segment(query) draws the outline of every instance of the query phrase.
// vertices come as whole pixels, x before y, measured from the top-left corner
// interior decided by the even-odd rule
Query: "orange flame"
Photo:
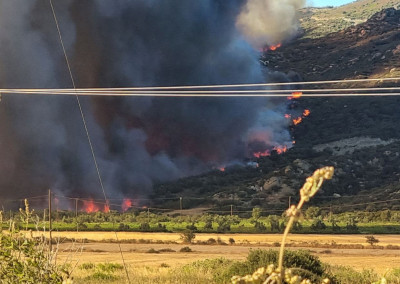
[[[268,150],[263,151],[265,152],[257,152],[253,153],[253,156],[257,158],[263,157],[270,156],[270,151]]]
[[[305,109],[303,113],[304,118],[305,117],[309,116],[311,112],[310,111],[309,109]]]
[[[132,201],[129,199],[126,198],[124,199],[123,200],[121,207],[123,211],[124,212],[128,210],[128,209],[132,207]]]
[[[288,100],[296,99],[300,98],[303,94],[302,92],[293,92],[291,97],[290,95],[288,98]]]
[[[294,125],[297,125],[301,123],[303,119],[301,118],[303,117],[299,117],[292,120],[292,121]]]
[[[272,149],[276,151],[277,151],[278,154],[281,154],[287,152],[288,149],[286,145],[282,146],[277,146]]]
[[[279,43],[276,45],[269,46],[269,50],[274,51],[279,48],[281,47],[281,43]]]
[[[287,152],[288,148],[286,145],[279,145],[281,146],[276,146],[271,149],[277,152],[277,154],[282,154],[286,152]],[[257,158],[270,156],[271,155],[271,151],[270,150],[266,150],[263,152],[257,152],[253,153],[253,156]]]
[[[222,172],[225,172],[225,167],[221,167],[218,169]]]
[[[86,213],[90,213],[97,212],[99,211],[99,207],[97,206],[93,200],[83,200],[84,206],[84,211],[85,209]]]
[[[110,211],[110,206],[108,202],[108,200],[104,206],[103,212],[105,213],[109,213]]]

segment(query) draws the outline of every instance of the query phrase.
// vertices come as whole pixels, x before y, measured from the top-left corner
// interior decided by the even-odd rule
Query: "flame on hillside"
[[[127,211],[128,209],[132,207],[132,200],[127,198],[123,199],[123,201],[121,207],[123,212]]]
[[[302,92],[294,92],[293,91],[292,96],[289,96],[288,99],[289,100],[297,99],[301,97],[303,94]]]
[[[257,152],[253,153],[253,156],[257,158],[270,156],[271,154],[272,151],[274,151],[278,152],[276,153],[278,154],[282,154],[288,151],[288,146],[286,145],[281,145],[279,146],[274,146],[271,152],[271,150],[266,150],[262,152]]]
[[[100,209],[98,205],[92,200],[83,200],[83,207],[85,212],[87,213],[91,213],[98,212]]]
[[[108,200],[104,206],[103,212],[105,213],[109,213],[110,211],[110,206]]]
[[[279,43],[275,45],[265,46],[264,48],[260,49],[261,52],[274,51],[275,51],[283,45],[280,43]]]

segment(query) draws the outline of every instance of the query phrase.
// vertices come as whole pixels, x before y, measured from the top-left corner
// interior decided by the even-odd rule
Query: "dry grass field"
[[[170,267],[175,267],[199,260],[222,257],[230,259],[241,260],[245,259],[250,249],[273,247],[273,244],[281,240],[281,235],[267,234],[197,234],[195,241],[205,241],[211,238],[219,238],[227,243],[230,237],[235,240],[235,245],[208,245],[192,244],[188,246],[194,251],[186,254],[178,251],[187,244],[182,244],[178,233],[153,233],[117,232],[118,240],[125,242],[120,244],[125,261],[130,267],[151,269],[166,265]],[[400,267],[400,250],[369,248],[364,235],[290,235],[289,244],[307,243],[307,249],[319,256],[321,260],[330,264],[351,266],[357,270],[372,269],[382,275],[389,269]],[[114,232],[54,232],[52,237],[59,238],[58,257],[59,263],[66,261],[72,263],[102,263],[106,262],[123,263]],[[400,235],[378,235],[379,246],[394,245],[400,245]],[[360,249],[317,248],[320,244],[362,244],[366,248]],[[65,241],[65,238],[85,239],[84,243]],[[169,250],[168,252],[154,253],[148,253],[149,249],[160,250]],[[127,243],[134,239],[140,243]],[[152,243],[142,243],[145,240],[151,240]],[[156,243],[157,241],[166,243]]]

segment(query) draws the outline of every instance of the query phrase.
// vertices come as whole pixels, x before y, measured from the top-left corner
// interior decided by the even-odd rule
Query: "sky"
[[[338,6],[352,2],[354,2],[354,0],[308,0],[307,2],[309,6],[319,7],[330,6]]]

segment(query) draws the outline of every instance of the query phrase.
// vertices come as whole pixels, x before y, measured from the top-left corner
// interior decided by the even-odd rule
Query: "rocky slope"
[[[288,197],[296,198],[298,189],[304,181],[316,168],[327,165],[335,165],[336,171],[334,179],[323,186],[323,192],[312,202],[319,205],[341,204],[342,210],[365,209],[366,205],[354,206],[359,203],[377,201],[375,208],[396,208],[395,204],[383,200],[400,198],[400,187],[398,183],[400,179],[400,113],[400,97],[368,97],[369,98],[299,98],[294,105],[295,108],[312,110],[310,116],[291,130],[297,144],[287,152],[280,155],[275,151],[270,156],[251,161],[258,163],[258,167],[250,166],[232,167],[223,172],[216,171],[200,176],[187,178],[171,183],[159,185],[155,188],[154,198],[162,198],[154,204],[174,208],[178,204],[173,198],[184,195],[185,207],[194,207],[202,204],[229,212],[231,204],[238,210],[246,211],[255,206],[260,206],[272,213],[287,207]],[[277,50],[264,52],[260,61],[270,70],[287,73],[294,71],[305,80],[321,80],[355,78],[370,78],[386,76],[400,76],[400,11],[392,8],[381,11],[365,22],[317,39],[299,39],[283,46]],[[171,198],[171,203],[165,202],[164,198]]]

